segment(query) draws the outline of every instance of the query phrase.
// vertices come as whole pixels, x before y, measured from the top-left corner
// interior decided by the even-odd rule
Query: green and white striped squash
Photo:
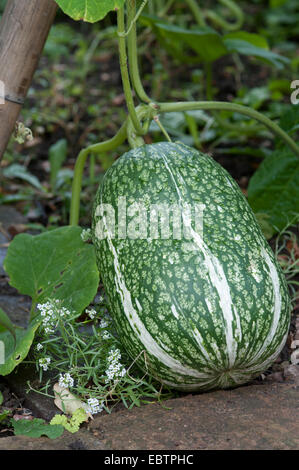
[[[139,367],[170,387],[185,391],[194,391],[233,387],[247,382],[267,369],[279,354],[285,343],[290,321],[290,300],[284,276],[244,196],[236,183],[226,171],[210,157],[182,144],[162,142],[133,149],[119,158],[106,173],[95,198],[93,218],[93,240],[96,250],[99,270],[108,298],[111,311],[119,337],[132,360],[136,359]],[[165,239],[149,239],[148,234],[143,238],[136,239],[116,237],[118,226],[123,223],[123,214],[118,214],[119,198],[125,198],[127,205],[140,201],[147,207],[156,204],[205,204],[202,234],[190,228],[191,240]],[[103,204],[109,204],[115,209],[115,235],[105,210]]]

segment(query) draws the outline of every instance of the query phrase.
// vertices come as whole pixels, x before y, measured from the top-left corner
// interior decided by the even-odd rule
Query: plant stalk
[[[135,91],[138,97],[142,102],[146,103],[150,103],[152,100],[146,93],[143,87],[142,82],[140,76],[138,63],[137,42],[137,32],[136,21],[134,21],[136,16],[136,0],[128,0],[128,28],[130,28],[130,31],[128,35],[127,46],[128,44],[128,54],[130,75],[132,84]]]
[[[77,158],[74,171],[74,175],[72,187],[72,193],[70,213],[70,225],[78,225],[79,220],[80,204],[80,198],[82,186],[82,180],[84,168],[86,161],[87,157],[91,154],[100,154],[100,153],[113,150],[120,145],[126,140],[127,134],[127,120],[126,120],[116,135],[112,138],[106,141],[92,145],[86,148],[81,150]]]
[[[204,110],[215,110],[219,111],[224,110],[235,112],[245,115],[262,123],[273,133],[282,139],[292,150],[299,158],[299,147],[293,139],[275,123],[267,117],[253,109],[238,104],[213,101],[200,101],[198,102],[188,102],[166,103],[158,103],[159,107],[159,113],[180,112],[203,109]]]
[[[124,92],[129,115],[136,131],[138,134],[142,135],[143,133],[142,127],[138,119],[135,108],[131,87],[130,83],[130,79],[128,69],[128,63],[126,45],[125,23],[124,14],[124,8],[120,8],[117,12],[118,38],[120,67]]]

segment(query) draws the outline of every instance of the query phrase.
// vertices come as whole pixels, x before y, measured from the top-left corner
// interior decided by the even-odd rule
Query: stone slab
[[[152,404],[130,410],[120,411],[112,415],[100,415],[90,424],[90,428],[106,447],[116,450],[237,450],[270,450],[279,449],[284,450],[299,449],[299,410],[298,406],[299,390],[292,384],[278,384],[256,385],[244,386],[233,390],[219,391],[195,395],[189,395],[163,402],[163,406],[156,404]]]
[[[80,431],[74,434],[70,434],[66,430],[61,437],[53,440],[46,437],[36,438],[32,438],[25,436],[16,436],[1,438],[0,441],[0,450],[5,450],[9,451],[16,450],[68,450],[103,450],[105,449],[99,440],[95,438],[92,434],[87,431]]]

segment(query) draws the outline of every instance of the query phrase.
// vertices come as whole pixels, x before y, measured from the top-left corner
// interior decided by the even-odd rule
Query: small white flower
[[[39,359],[39,364],[41,368],[45,371],[47,371],[48,367],[49,363],[50,365],[51,359],[52,358],[47,357],[45,358]]]
[[[87,242],[92,239],[92,232],[90,228],[86,229],[83,229],[81,233],[81,238],[83,242]]]
[[[46,332],[44,333],[50,334],[54,332],[54,329],[47,327],[46,327],[44,331]]]
[[[50,334],[54,332],[58,324],[59,319],[70,315],[70,311],[66,308],[60,306],[61,301],[58,299],[54,299],[48,301],[43,304],[38,304],[37,307],[41,314],[42,320],[42,325],[46,334]]]
[[[121,358],[121,354],[119,349],[111,349],[108,356],[108,361],[111,362],[116,362]]]
[[[67,374],[60,374],[59,385],[60,387],[64,388],[73,387],[74,383],[74,380],[69,373],[65,373]]]
[[[109,340],[111,337],[110,333],[108,331],[104,331],[102,334],[102,339],[107,340]]]
[[[96,317],[97,313],[95,309],[86,309],[86,312],[88,315],[92,320]]]
[[[103,411],[103,401],[100,403],[98,399],[94,398],[90,398],[87,402],[88,403],[88,407],[87,411],[92,414],[94,414],[99,413]]]
[[[107,359],[109,364],[106,373],[107,379],[106,377],[105,383],[109,383],[110,381],[114,381],[121,378],[126,374],[126,370],[123,365],[119,362],[121,358],[121,354],[119,350],[120,349],[112,349],[110,351]]]
[[[43,349],[43,345],[40,343],[38,343],[36,347],[36,350],[39,351]]]

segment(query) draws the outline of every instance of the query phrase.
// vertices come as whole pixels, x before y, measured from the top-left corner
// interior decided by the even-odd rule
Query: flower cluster
[[[47,371],[48,367],[49,363],[50,365],[51,359],[50,357],[47,357],[39,359],[39,366],[45,371]]]
[[[106,330],[105,330],[101,333],[101,337],[103,340],[107,340],[111,339],[111,334]]]
[[[59,386],[62,388],[64,388],[73,387],[74,383],[74,380],[69,373],[65,373],[67,374],[60,374],[59,382]]]
[[[92,239],[92,232],[90,228],[86,229],[83,229],[81,233],[81,238],[83,242],[87,242]]]
[[[107,359],[108,363],[108,367],[106,370],[106,374],[107,378],[106,378],[105,382],[108,383],[111,381],[114,381],[121,378],[126,374],[126,370],[124,366],[120,363],[121,355],[119,349],[112,349],[110,351]]]
[[[54,299],[44,303],[45,304],[37,304],[37,307],[41,314],[42,320],[42,325],[44,328],[45,333],[49,334],[54,332],[57,326],[59,319],[64,317],[70,315],[70,311],[65,308],[60,306],[60,300]]]
[[[103,411],[103,401],[99,402],[99,400],[95,398],[91,398],[87,400],[88,405],[87,412],[91,413],[89,414],[94,414],[99,413]]]
[[[89,317],[89,318],[93,320],[96,317],[97,313],[95,309],[86,309],[86,312]]]

